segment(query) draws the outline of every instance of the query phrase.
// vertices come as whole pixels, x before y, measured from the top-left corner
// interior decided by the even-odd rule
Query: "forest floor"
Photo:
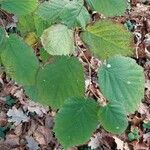
[[[124,16],[111,18],[115,21],[122,23],[126,27],[133,33],[134,39],[135,55],[131,58],[134,58],[137,62],[137,63],[143,67],[145,75],[145,96],[136,112],[128,116],[129,125],[125,133],[119,135],[114,135],[107,132],[101,127],[96,131],[88,142],[78,147],[70,148],[73,150],[89,150],[93,149],[98,150],[150,150],[150,1],[142,0],[132,0],[131,2],[132,6],[131,11],[127,12]],[[50,109],[49,107],[45,107],[30,100],[24,93],[24,89],[12,80],[6,76],[5,72],[0,72],[0,150],[27,150],[25,149],[34,150],[61,150],[62,148],[55,137],[52,128],[53,130],[55,112]],[[83,64],[86,76],[86,95],[95,99],[99,99],[100,95],[99,87],[96,82],[98,66],[100,65],[100,61],[96,58],[92,56],[86,49],[80,39],[78,35],[76,35],[77,43],[78,47],[80,50],[76,55],[80,60]],[[8,29],[16,27],[16,24],[14,20],[12,15],[8,14],[10,15],[6,15],[5,22]],[[91,14],[94,22],[104,17],[99,14],[95,13]],[[35,51],[38,49],[35,47]]]

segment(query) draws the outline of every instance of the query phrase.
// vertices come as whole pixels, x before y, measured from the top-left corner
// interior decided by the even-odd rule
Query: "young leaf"
[[[38,0],[3,0],[1,3],[1,8],[11,13],[13,13],[18,16],[20,16],[28,14],[34,11],[36,8],[38,4]]]
[[[126,9],[127,9],[127,1],[125,0],[86,0],[87,4],[89,4],[90,7],[95,10],[101,13],[102,13],[107,16],[120,16],[124,14]]]
[[[98,109],[97,105],[92,99],[78,98],[71,98],[67,100],[66,101],[64,105],[59,111],[56,116],[55,120],[55,124],[54,129],[56,136],[62,145],[66,148],[68,148],[77,145],[83,144],[83,143],[88,141],[92,134],[98,124],[98,119],[97,115]]]
[[[39,102],[43,104],[53,106],[51,107],[57,108],[61,107],[66,99],[66,98],[74,96],[84,96],[84,90],[85,86],[84,79],[83,69],[80,63],[77,59],[78,58],[70,57],[72,58],[64,56],[56,58],[53,63],[48,65],[43,69],[39,70],[39,72],[37,78],[37,82],[38,98]]]
[[[140,137],[138,128],[135,128],[133,131],[128,134],[128,140],[131,141],[138,140]]]
[[[5,49],[2,51],[1,56],[2,62],[8,74],[11,77],[19,83],[23,85],[32,85],[35,83],[35,79],[39,65],[38,61],[36,58],[36,57],[33,52],[33,49],[31,48],[26,44],[23,41],[20,37],[14,34],[9,36],[11,37],[7,38]]]
[[[42,36],[41,37],[41,41],[43,46],[48,53],[52,55],[68,55],[74,52],[75,49],[74,44],[74,34],[73,30],[68,29],[68,27],[64,25],[60,24],[56,24],[58,25],[54,25],[50,27],[44,31]]]
[[[109,103],[105,106],[104,107],[100,107],[98,114],[99,119],[100,123],[104,128],[106,130],[109,132],[116,134],[119,134],[124,132],[128,125],[128,123],[125,109],[123,105],[120,102],[114,101],[110,103]]]
[[[96,23],[92,26],[87,27],[86,31],[85,31],[81,33],[81,37],[82,39],[89,48],[95,55],[100,57],[101,59],[105,59],[112,56],[118,54],[125,55],[130,55],[133,53],[132,44],[132,34],[126,30],[123,26],[113,22],[106,20],[104,20]]]
[[[38,8],[37,13],[40,17],[53,23],[56,22],[61,22],[66,24],[69,28],[78,27],[78,26],[84,28],[89,21],[90,20],[90,16],[88,12],[84,6],[84,1],[82,0],[50,0],[49,2],[45,2]]]
[[[104,63],[99,70],[98,75],[98,79],[100,86],[100,88],[105,97],[111,102],[112,101],[116,100],[122,103],[125,107],[127,112],[134,112],[136,109],[138,105],[144,96],[144,74],[142,68],[138,65],[136,63],[133,59],[125,57],[119,56],[115,56],[117,57],[113,57],[108,60],[107,60],[106,64]]]

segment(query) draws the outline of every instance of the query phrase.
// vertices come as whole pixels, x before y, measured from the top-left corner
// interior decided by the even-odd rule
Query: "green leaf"
[[[129,141],[138,140],[140,137],[139,133],[138,128],[135,128],[133,131],[128,134],[128,137]]]
[[[92,9],[104,14],[104,15],[109,16],[120,16],[124,14],[127,8],[127,1],[125,0],[86,0],[87,4],[89,4],[89,5]]]
[[[19,20],[17,26],[17,27],[21,34],[23,36],[27,35],[30,32],[36,32],[37,36],[39,36],[40,37],[45,29],[49,27],[50,24],[45,21],[36,15],[32,13],[30,14],[28,14],[24,16],[19,17],[18,20]]]
[[[9,36],[11,37],[7,38],[6,45],[5,49],[2,51],[1,56],[2,62],[6,70],[7,74],[11,77],[17,82],[23,85],[31,85],[35,83],[35,79],[39,66],[38,59],[37,61],[36,57],[33,52],[33,49],[31,48],[26,44],[23,41],[20,37],[14,34]]]
[[[7,96],[6,99],[6,103],[7,105],[12,107],[15,103],[16,105],[16,100],[11,97],[12,96]]]
[[[124,25],[129,31],[133,31],[134,27],[134,23],[133,23],[129,20],[127,20],[124,24]]]
[[[104,20],[96,23],[92,26],[87,27],[86,31],[82,32],[81,35],[82,40],[83,40],[88,47],[95,55],[100,57],[101,59],[105,59],[109,57],[111,57],[118,54],[125,55],[130,55],[133,53],[132,44],[132,34],[125,29],[124,26],[112,22],[108,20]]]
[[[32,99],[32,100],[36,101],[38,98],[38,93],[36,85],[37,84],[30,86],[24,86],[25,91],[26,95]],[[41,104],[42,104],[42,103],[41,102]]]
[[[150,130],[150,121],[146,123],[143,123],[143,128],[146,129]]]
[[[135,136],[132,132],[128,134],[128,140],[131,141],[135,140]]]
[[[115,56],[117,57],[113,57],[106,61],[101,67],[98,72],[98,81],[100,85],[100,88],[104,96],[110,101],[114,101],[114,100],[122,103],[126,109],[127,112],[134,112],[138,106],[138,105],[144,96],[144,75],[142,67],[136,64],[135,60],[132,59],[127,57],[119,56]]]
[[[79,98],[71,98],[67,100],[66,101],[64,105],[59,111],[56,116],[55,120],[55,124],[54,128],[55,134],[58,139],[62,145],[66,148],[72,147],[73,146],[82,144],[88,141],[96,128],[98,124],[98,116],[97,118],[98,107],[96,103],[91,99]]]
[[[2,127],[0,127],[0,139],[5,137],[5,132],[4,134],[5,129]]]
[[[100,107],[98,114],[99,119],[100,123],[104,128],[106,130],[109,132],[113,133],[114,134],[118,134],[123,133],[126,129],[128,125],[128,123],[126,113],[124,106],[120,103],[116,101],[112,101],[114,102],[109,103],[105,106],[104,107]]]
[[[48,53],[47,52],[44,48],[41,48],[39,52],[40,53],[40,57],[43,63],[46,63],[48,60],[49,59],[52,57],[54,56],[52,56]]]
[[[2,43],[5,36],[5,33],[3,28],[1,26],[0,29],[0,45]]]
[[[49,27],[50,25],[51,24],[46,21],[42,19],[36,15],[34,15],[34,20],[36,32],[39,37],[42,35],[43,31]]]
[[[3,45],[6,38],[5,32],[3,28],[1,26],[0,29],[0,47],[2,47],[2,45]]]
[[[82,0],[50,0],[49,2],[45,2],[38,8],[37,13],[40,17],[53,23],[56,22],[61,22],[66,24],[69,28],[80,27],[85,28],[86,24],[90,21],[90,16],[88,12],[84,6],[84,1]]]
[[[74,96],[84,96],[85,85],[84,81],[84,77],[83,68],[77,58],[71,57],[61,56],[63,57],[57,57],[52,64],[47,65],[46,67],[40,70],[39,71],[37,78],[37,87],[38,99],[40,103],[47,105],[49,105],[55,108],[60,108],[63,104],[66,99],[66,98]]]
[[[41,37],[41,41],[43,46],[48,53],[52,55],[67,55],[71,54],[75,51],[74,42],[74,32],[72,30],[68,29],[68,27],[64,25],[58,24],[56,25],[54,25],[50,27],[44,31],[42,36]]]
[[[22,16],[30,13],[34,11],[36,8],[38,4],[38,0],[3,0],[1,4],[1,8],[5,10],[18,16]]]
[[[19,31],[20,31],[22,36],[24,36],[29,33],[31,32],[35,32],[35,26],[34,21],[33,14],[27,14],[29,15],[22,16],[18,18],[18,22],[17,27]]]

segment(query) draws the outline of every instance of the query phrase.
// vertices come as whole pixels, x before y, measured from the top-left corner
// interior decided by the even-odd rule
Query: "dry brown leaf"
[[[52,116],[48,115],[46,115],[45,122],[45,127],[48,128],[52,128],[54,125],[54,118]]]
[[[39,117],[43,117],[44,113],[45,115],[49,109],[47,108],[49,107],[45,107],[38,103],[36,103],[32,101],[29,100],[25,102],[24,101],[23,108],[26,112],[28,110],[30,112],[34,113],[35,112]]]
[[[36,120],[31,119],[31,124],[27,133],[27,136],[31,136],[35,131],[36,130],[38,125],[35,121]]]
[[[41,145],[48,145],[52,139],[52,137],[53,137],[50,129],[45,127],[46,126],[38,126],[37,130],[35,131],[33,135],[34,135],[36,141]]]
[[[146,115],[146,120],[149,120],[150,122],[150,111],[149,107],[145,104],[144,103],[140,103],[140,105],[138,111],[141,115]]]
[[[20,124],[17,126],[16,127],[14,131],[14,133],[18,136],[20,136],[22,133],[22,124]]]
[[[5,117],[7,117],[5,112],[3,111],[1,111],[0,114],[0,126],[5,126],[7,122],[7,118]]]
[[[117,137],[115,136],[112,137],[114,138],[117,145],[117,149],[119,150],[123,150],[124,148],[124,142]]]
[[[11,149],[8,145],[2,144],[0,144],[0,150],[11,150]]]
[[[19,146],[20,142],[20,139],[17,135],[13,134],[7,134],[6,137],[6,141],[5,139],[4,144],[8,145],[12,147],[14,147]]]

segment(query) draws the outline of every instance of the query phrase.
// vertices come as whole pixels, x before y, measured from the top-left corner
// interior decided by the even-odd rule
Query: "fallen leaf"
[[[54,125],[54,120],[52,116],[48,115],[46,115],[45,122],[45,127],[50,128],[52,128]]]
[[[6,116],[7,117],[4,111],[1,111],[0,114],[0,126],[5,126],[7,122]]]
[[[38,145],[38,144],[33,137],[29,136],[25,136],[27,137],[25,138],[27,142],[27,146],[29,149],[30,150],[39,150],[40,148]]]
[[[47,128],[43,126],[38,126],[37,130],[35,131],[33,135],[34,135],[36,141],[41,145],[48,145],[52,139],[52,135],[53,136],[49,128]]]
[[[23,89],[17,89],[14,94],[14,96],[20,100],[23,100],[24,96]]]
[[[119,150],[123,150],[124,148],[124,142],[117,137],[115,136],[112,137],[114,138],[117,145],[117,149]]]
[[[148,106],[144,103],[140,103],[140,105],[138,111],[141,115],[146,115],[146,119],[145,117],[146,120],[150,120],[150,111]]]
[[[136,143],[138,144],[133,144],[133,150],[149,150],[149,147],[147,146],[143,143]]]
[[[30,136],[34,133],[37,128],[38,124],[34,121],[36,120],[31,119],[31,120],[30,124],[31,122],[30,128],[27,133],[28,136]]]
[[[22,130],[22,124],[19,124],[19,125],[15,127],[14,132],[17,136],[21,136],[23,128]]]
[[[14,122],[14,123],[16,126],[20,124],[22,122],[28,122],[30,118],[25,115],[21,109],[17,109],[16,107],[11,107],[13,108],[8,110],[7,115],[9,118],[8,117],[8,122]]]
[[[5,144],[9,146],[14,147],[18,146],[20,144],[19,140],[20,141],[19,137],[17,135],[13,134],[7,134],[6,137],[6,139],[4,143]]]
[[[146,80],[145,87],[146,88],[150,91],[150,80]]]
[[[30,112],[34,113],[35,112],[39,117],[43,117],[43,115],[47,113],[48,109],[48,107],[46,107],[44,108],[41,104],[33,102],[34,101],[27,101],[27,102],[23,104],[23,110],[27,111],[28,110]]]
[[[100,141],[102,138],[101,134],[99,133],[98,133],[93,136],[95,137],[91,137],[90,142],[88,144],[89,147],[91,147],[91,149],[95,149],[99,147]]]
[[[4,144],[0,144],[0,150],[11,150],[9,146]]]

